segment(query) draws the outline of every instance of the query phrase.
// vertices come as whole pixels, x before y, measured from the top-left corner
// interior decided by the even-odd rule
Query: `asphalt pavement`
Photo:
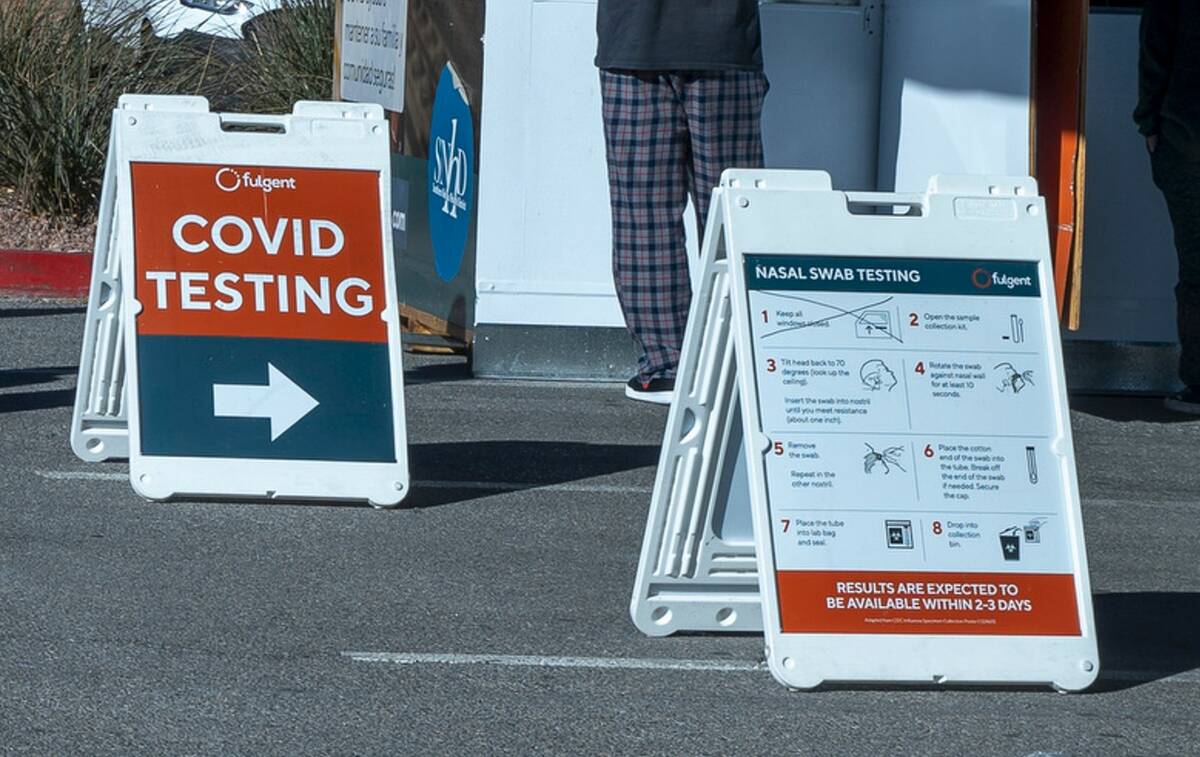
[[[84,310],[78,303],[0,299],[0,752],[7,754],[775,754],[1181,755],[1200,754],[1200,480],[1196,464],[1200,422],[1180,421],[1149,399],[1073,398],[1073,420],[1104,673],[1092,692],[1070,695],[1038,690],[833,689],[814,693],[787,692],[761,668],[762,637],[707,635],[646,638],[633,627],[627,612],[665,416],[664,409],[627,401],[618,385],[474,381],[461,359],[405,357],[413,492],[400,510],[341,505],[144,501],[131,490],[123,463],[85,464],[74,458],[67,443]]]

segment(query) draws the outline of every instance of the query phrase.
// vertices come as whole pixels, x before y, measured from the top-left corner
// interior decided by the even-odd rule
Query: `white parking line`
[[[548,484],[470,481],[440,481],[418,480],[413,482],[413,488],[476,490],[497,491],[514,491],[533,490],[590,493],[650,493],[653,489],[647,486],[592,484]]]
[[[343,656],[359,662],[386,663],[401,665],[491,665],[495,666],[601,669],[720,672],[758,672],[766,669],[762,663],[732,661],[646,658],[570,657],[527,655],[407,653],[368,652],[342,652]]]
[[[404,665],[486,665],[512,667],[686,671],[719,672],[763,672],[767,670],[765,663],[759,662],[653,658],[627,658],[485,654],[372,652],[345,651],[341,655],[358,662]],[[1133,683],[1200,684],[1200,669],[1172,674],[1165,671],[1109,670],[1101,672],[1100,680]]]
[[[106,481],[129,481],[129,473],[90,472],[84,471],[34,471],[39,476],[51,480],[83,480]]]
[[[553,484],[443,480],[417,480],[412,482],[413,489],[471,490],[505,492],[531,490],[576,493],[629,493],[648,494],[653,490],[648,486],[571,483]],[[39,476],[49,480],[66,481],[73,480],[96,481],[115,481],[128,482],[129,473],[81,471],[39,471],[34,472]]]

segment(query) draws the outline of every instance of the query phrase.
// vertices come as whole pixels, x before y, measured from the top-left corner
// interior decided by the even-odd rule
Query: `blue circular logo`
[[[448,63],[443,70],[436,93],[431,123],[428,168],[429,190],[428,215],[437,275],[446,282],[456,277],[461,267],[471,220],[471,205],[474,139],[472,115],[463,90],[451,67]]]

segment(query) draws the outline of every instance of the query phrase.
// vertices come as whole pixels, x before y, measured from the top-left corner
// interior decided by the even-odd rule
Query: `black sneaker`
[[[1177,412],[1194,415],[1200,415],[1200,386],[1190,386],[1183,391],[1174,395],[1167,397],[1164,402],[1166,408]]]
[[[659,378],[651,379],[648,383],[644,383],[639,377],[635,376],[626,383],[625,394],[628,398],[640,401],[667,405],[671,403],[674,394],[675,378]]]

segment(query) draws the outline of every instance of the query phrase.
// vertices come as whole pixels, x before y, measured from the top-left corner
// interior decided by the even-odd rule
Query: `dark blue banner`
[[[1041,295],[1037,262],[1020,261],[789,255],[746,254],[745,273],[748,290],[857,292],[904,294],[967,295],[1037,297]]]
[[[390,380],[392,373],[386,344],[332,341],[224,337],[140,336],[138,342],[141,448],[144,455],[378,462],[396,462]]]

